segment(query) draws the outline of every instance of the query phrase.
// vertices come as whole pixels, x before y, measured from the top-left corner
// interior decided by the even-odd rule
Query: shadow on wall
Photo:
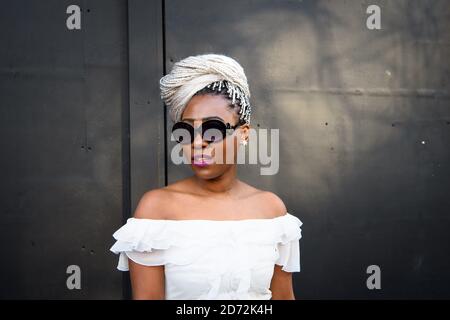
[[[450,280],[448,275],[435,276],[437,271],[448,269],[450,262],[443,249],[449,238],[444,228],[450,226],[445,213],[450,203],[445,193],[450,181],[449,120],[449,35],[449,7],[446,1],[376,1],[381,9],[381,30],[366,29],[367,8],[371,3],[364,1],[258,1],[233,1],[225,10],[200,0],[194,9],[177,0],[166,4],[167,71],[171,69],[173,62],[189,55],[209,52],[224,53],[234,57],[243,65],[249,80],[254,108],[252,126],[280,129],[280,172],[273,176],[260,176],[259,167],[248,165],[240,169],[240,177],[250,183],[275,192],[284,200],[290,212],[300,217],[304,223],[302,245],[302,270],[295,282],[300,298],[405,298],[450,297],[450,290],[443,285]],[[380,265],[385,286],[381,292],[369,291],[366,286],[366,267],[372,264]],[[168,163],[169,183],[191,174],[190,169]]]

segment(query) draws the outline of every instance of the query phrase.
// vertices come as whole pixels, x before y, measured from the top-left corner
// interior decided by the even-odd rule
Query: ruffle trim
[[[146,265],[163,265],[167,263],[172,263],[181,265],[190,263],[205,251],[205,248],[226,245],[252,244],[269,245],[276,245],[278,255],[276,260],[278,265],[283,265],[283,270],[289,272],[300,271],[299,260],[299,240],[301,236],[301,230],[302,222],[295,216],[288,213],[282,216],[270,219],[254,219],[221,221],[211,220],[165,220],[129,218],[125,224],[112,235],[117,240],[110,249],[114,253],[120,255],[117,268],[122,271],[128,271],[128,258],[138,263]]]

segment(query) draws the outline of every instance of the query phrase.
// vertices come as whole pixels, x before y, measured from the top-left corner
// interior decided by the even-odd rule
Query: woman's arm
[[[132,289],[132,298],[135,300],[165,300],[165,284],[164,267],[163,265],[153,266],[145,266],[134,262],[129,258],[129,265],[130,277]]]
[[[293,289],[292,280],[292,273],[283,271],[279,265],[275,265],[274,272],[271,283],[270,288],[272,292],[272,300],[295,300]]]
[[[165,300],[165,280],[164,265],[149,266],[141,265],[128,258],[129,264],[130,278],[131,282],[133,299],[138,300]],[[164,219],[161,208],[163,208],[165,197],[165,192],[159,189],[155,189],[147,192],[142,196],[134,213],[134,218],[159,219]]]
[[[275,264],[273,276],[271,282],[270,289],[272,292],[272,300],[295,300],[292,283],[292,272],[287,272],[282,270],[282,266]],[[271,192],[265,192],[266,198],[265,204],[266,208],[272,208],[273,216],[276,217],[284,215],[288,212],[283,201],[275,194]]]

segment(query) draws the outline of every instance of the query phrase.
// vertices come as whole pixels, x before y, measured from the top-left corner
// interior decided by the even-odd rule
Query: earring
[[[247,144],[247,140],[243,139],[245,140],[241,140],[240,143],[242,145],[245,147]]]

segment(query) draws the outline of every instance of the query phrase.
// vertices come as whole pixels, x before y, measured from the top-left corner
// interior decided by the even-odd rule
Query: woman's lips
[[[207,155],[197,155],[193,157],[192,158],[192,164],[199,167],[203,167],[208,165],[211,164],[212,157],[211,157]]]
[[[208,163],[204,162],[194,162],[193,165],[199,167],[204,167],[208,165]]]

